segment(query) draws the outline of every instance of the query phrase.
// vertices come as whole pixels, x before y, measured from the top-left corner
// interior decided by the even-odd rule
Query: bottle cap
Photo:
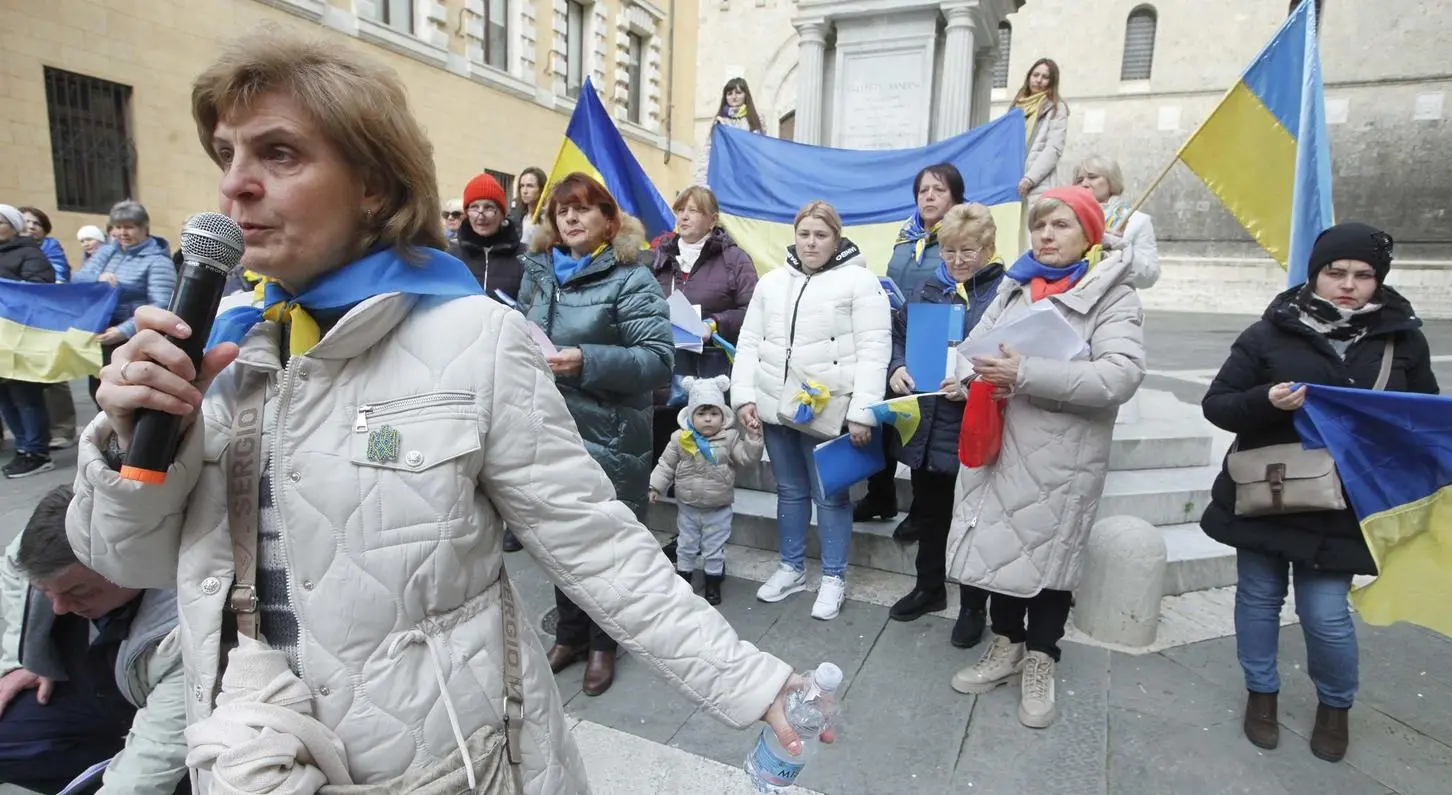
[[[843,680],[843,672],[837,665],[830,662],[822,662],[814,672],[813,679],[817,686],[827,692],[834,692],[841,684]]]

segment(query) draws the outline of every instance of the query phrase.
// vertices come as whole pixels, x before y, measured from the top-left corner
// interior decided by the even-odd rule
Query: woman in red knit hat
[[[499,293],[505,293],[512,301],[519,291],[523,270],[520,256],[523,251],[520,229],[507,215],[508,203],[505,192],[496,179],[487,173],[481,173],[469,181],[463,193],[463,202],[466,214],[465,223],[461,224],[456,238],[450,245],[449,253],[463,260],[488,295],[500,301]]]
[[[1008,269],[997,298],[971,333],[971,340],[1024,317],[1039,302],[1048,300],[1087,343],[1088,352],[1068,361],[1022,356],[1005,346],[999,355],[973,359],[974,389],[991,387],[1003,410],[1001,447],[995,465],[960,469],[955,491],[957,498],[947,549],[948,579],[992,592],[989,611],[994,641],[979,662],[954,675],[951,686],[962,693],[985,693],[1021,677],[1020,721],[1031,728],[1046,728],[1055,718],[1055,670],[1088,535],[1103,491],[1117,410],[1135,393],[1144,376],[1143,309],[1132,283],[1132,250],[1127,247],[1103,256],[1104,214],[1093,193],[1079,186],[1047,190],[1029,213],[1033,247]],[[964,425],[965,435],[983,427]]]

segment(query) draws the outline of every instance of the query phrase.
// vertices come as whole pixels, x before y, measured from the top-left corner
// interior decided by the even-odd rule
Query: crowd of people
[[[156,781],[155,792],[219,786],[278,756],[277,732],[289,734],[284,765],[318,770],[311,780],[409,789],[427,780],[473,790],[502,775],[530,794],[585,792],[585,775],[551,675],[582,662],[587,697],[610,689],[621,645],[712,715],[738,728],[762,719],[795,749],[783,704],[801,681],[784,662],[740,639],[720,613],[737,473],[767,465],[776,484],[779,564],[754,597],[777,603],[808,589],[806,550],[814,513],[822,567],[810,615],[832,621],[846,607],[853,522],[897,518],[897,465],[910,470],[911,502],[893,537],[916,545],[916,584],[889,611],[904,622],[947,608],[947,587],[957,584],[961,608],[947,641],[962,650],[990,643],[944,685],[970,695],[1018,682],[1021,723],[1044,729],[1059,711],[1056,665],[1107,472],[1116,417],[1145,377],[1144,313],[1139,297],[1160,275],[1152,219],[1128,205],[1119,164],[1091,155],[1058,179],[1068,113],[1053,61],[1035,62],[1013,104],[1028,118],[1022,253],[1002,252],[990,209],[968,200],[954,164],[926,164],[912,181],[915,206],[887,263],[869,263],[826,201],[802,206],[781,262],[757,263],[730,238],[710,187],[698,183],[675,196],[676,230],[648,247],[643,229],[592,176],[524,169],[512,198],[488,172],[469,179],[459,199],[440,199],[430,146],[392,72],[348,52],[270,33],[242,39],[196,80],[192,103],[202,145],[221,170],[222,210],[243,225],[247,291],[258,297],[228,309],[199,368],[170,341],[193,331],[165,309],[176,277],[172,255],[137,202],[116,204],[106,230],[82,229],[86,258],[73,280],[108,282],[121,293],[91,393],[102,413],[80,435],[76,487],[49,495],[7,557],[0,738],[26,731],[6,706],[66,698],[77,715],[103,716],[74,727],[75,766],[115,753],[116,719],[134,736],[107,781]],[[1346,222],[1317,240],[1307,285],[1284,292],[1240,339],[1204,400],[1205,415],[1252,449],[1296,439],[1290,416],[1305,395],[1291,383],[1328,383],[1436,393],[1426,342],[1408,302],[1385,284],[1393,245],[1385,232]],[[1311,750],[1333,761],[1346,753],[1357,649],[1345,599],[1351,575],[1376,570],[1350,515],[1237,516],[1231,474],[1218,479],[1204,529],[1240,551],[1235,625],[1249,692],[1244,731],[1261,748],[1277,744],[1275,629],[1292,570],[1320,703]],[[1006,346],[935,383],[915,383],[907,368],[907,318],[914,304],[963,306],[957,339],[975,340],[1050,303],[1086,342],[1086,353],[1067,361],[1024,356]],[[0,205],[0,277],[53,283],[69,271],[39,210]],[[9,478],[49,469],[47,386],[0,384],[0,412],[18,440]],[[121,471],[138,409],[158,409],[184,418],[176,464],[161,485],[132,482]],[[822,488],[813,448],[839,436],[865,448],[878,435],[887,460],[862,501]],[[525,551],[554,582],[559,624],[548,650],[523,631],[504,553]],[[919,396],[920,428],[906,443],[877,419],[876,403]],[[719,122],[763,132],[743,80],[724,87]],[[675,501],[678,536],[664,551],[644,525],[650,504]],[[682,344],[668,303],[677,292],[698,311],[707,333]],[[13,766],[0,751],[0,778],[54,792],[63,774]],[[123,652],[113,675],[88,655],[87,625]],[[53,624],[51,669],[34,660],[43,643],[15,643]],[[290,712],[277,722],[235,708],[256,701]],[[873,267],[882,267],[905,302],[895,309]],[[991,461],[964,462],[963,444],[992,449]],[[366,123],[373,136],[342,134]]]

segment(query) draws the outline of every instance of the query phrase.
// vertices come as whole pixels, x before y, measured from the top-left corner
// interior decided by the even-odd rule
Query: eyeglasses
[[[442,213],[443,218],[446,220],[458,220],[463,219],[464,213],[460,211],[447,211]]]
[[[970,262],[978,259],[982,254],[982,248],[970,248],[968,249],[941,249],[940,252],[941,259],[945,262]]]
[[[470,216],[493,215],[497,215],[501,213],[500,208],[490,202],[470,206],[466,211]]]

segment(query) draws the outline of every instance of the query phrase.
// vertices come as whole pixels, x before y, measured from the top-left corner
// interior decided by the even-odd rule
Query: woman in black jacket
[[[12,379],[0,381],[0,416],[16,438],[16,455],[2,470],[5,477],[11,479],[25,477],[54,469],[49,453],[49,418],[44,395],[44,384]],[[0,204],[0,279],[29,282],[53,283],[56,279],[56,273],[37,241],[25,236],[26,224],[21,212],[9,204]]]
[[[1391,265],[1392,240],[1386,233],[1361,223],[1341,223],[1322,232],[1310,255],[1307,284],[1277,295],[1260,320],[1241,334],[1203,400],[1204,416],[1218,427],[1236,433],[1237,451],[1300,442],[1292,416],[1305,400],[1304,383],[1373,389],[1382,374],[1384,357],[1390,357],[1386,390],[1438,394],[1427,343],[1410,303],[1384,282]],[[1307,646],[1308,672],[1317,690],[1319,704],[1310,744],[1313,754],[1330,762],[1343,758],[1349,741],[1348,714],[1358,686],[1358,648],[1347,599],[1352,575],[1377,573],[1352,509],[1248,517],[1236,515],[1236,484],[1224,467],[1212,488],[1212,500],[1200,523],[1208,536],[1237,549],[1236,638],[1248,693],[1243,731],[1260,748],[1275,748],[1279,738],[1277,717],[1279,616],[1293,571],[1298,613]]]
[[[456,238],[449,244],[449,252],[463,261],[489,297],[501,302],[500,292],[508,296],[509,302],[516,299],[524,272],[520,256],[527,241],[522,242],[520,228],[506,216],[507,202],[503,188],[493,176],[482,172],[467,183],[463,196],[466,218],[459,228]]]

